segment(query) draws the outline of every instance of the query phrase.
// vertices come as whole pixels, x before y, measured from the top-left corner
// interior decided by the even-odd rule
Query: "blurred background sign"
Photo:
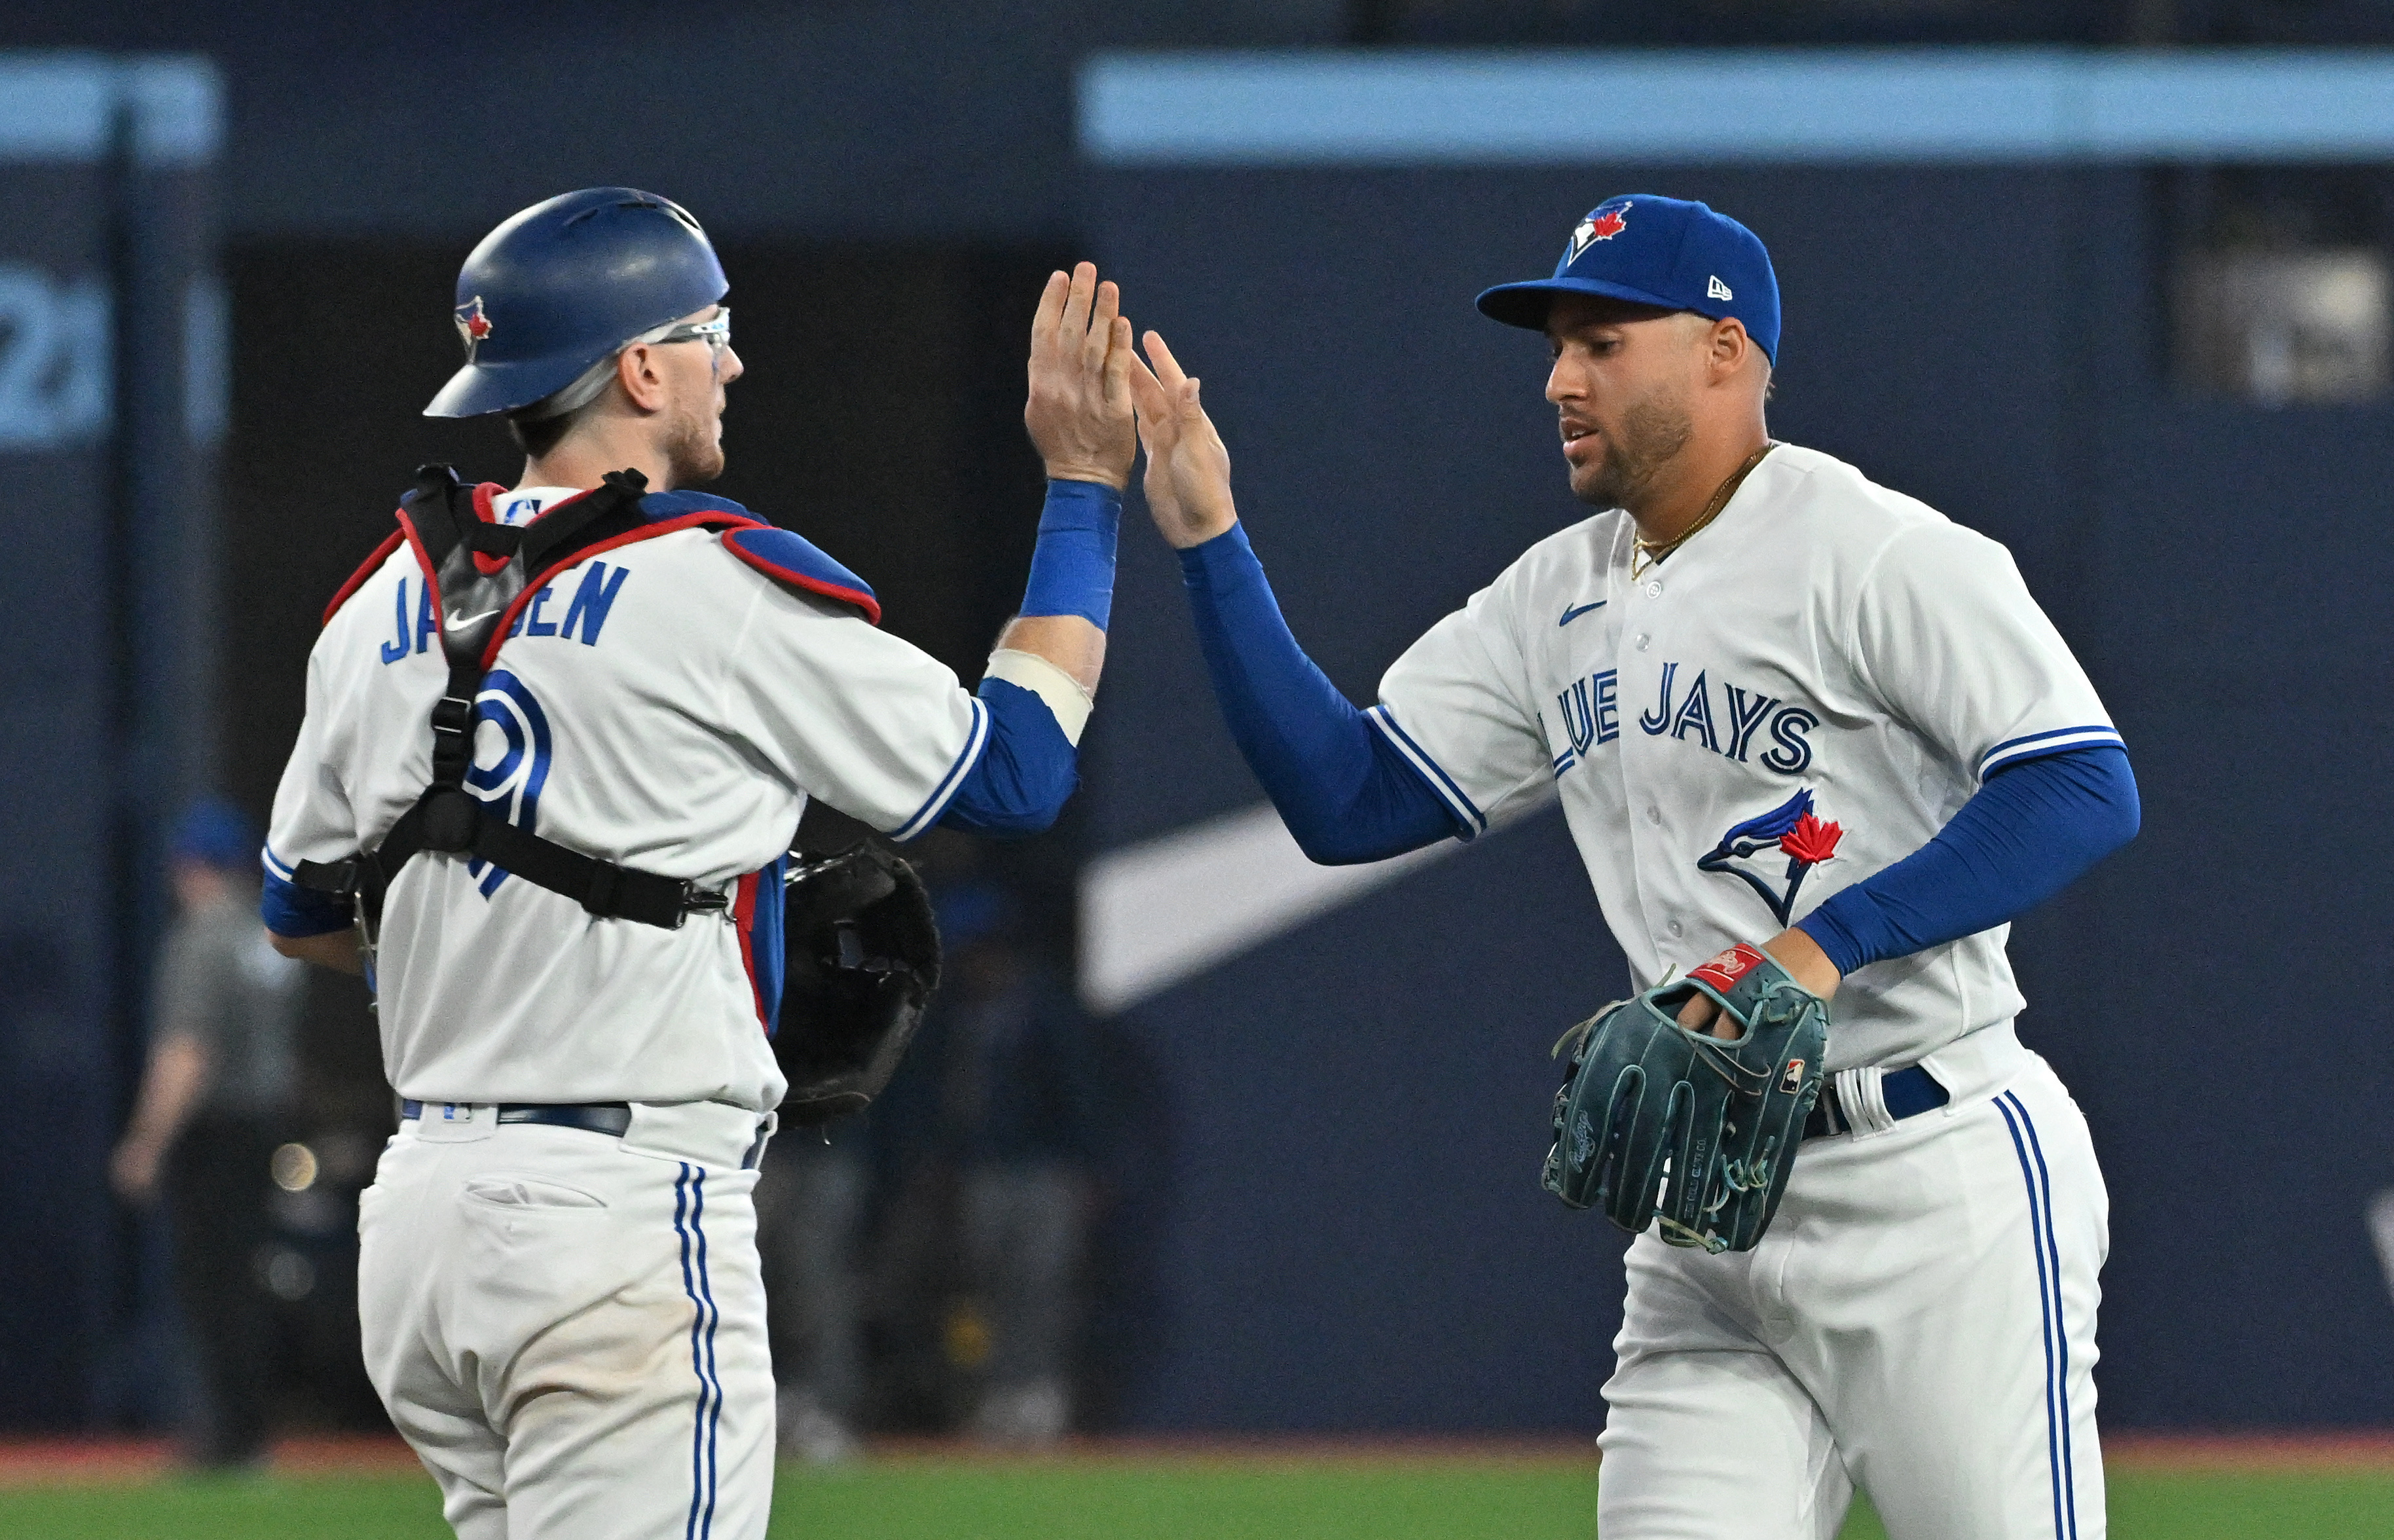
[[[81,1425],[122,1376],[110,1354],[138,1315],[136,1239],[105,1191],[102,1173],[140,1046],[143,979],[161,917],[160,833],[178,806],[215,774],[215,442],[224,428],[226,388],[212,169],[221,133],[217,76],[198,59],[0,55],[0,642],[7,729],[0,742],[0,1167],[11,1175],[0,1187],[0,1425]]]
[[[2374,249],[2200,253],[2186,258],[2178,294],[2177,337],[2189,383],[2267,404],[2368,401],[2385,393],[2387,384],[2387,278],[2385,256]]]

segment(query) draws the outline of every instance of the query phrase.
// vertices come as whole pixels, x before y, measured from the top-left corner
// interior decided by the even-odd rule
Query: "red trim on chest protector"
[[[402,506],[397,515],[399,525],[416,560],[425,584],[431,613],[437,628],[445,628],[445,609],[442,603],[436,569],[410,515]]]
[[[402,543],[414,546],[420,569],[427,567],[422,547],[414,535],[402,507],[397,516],[400,528],[388,535],[336,592],[324,610],[322,624],[328,625],[339,610]],[[495,522],[494,497],[506,489],[497,482],[478,483],[471,491],[471,506],[476,518],[483,523]],[[475,554],[476,568],[487,577],[504,567],[506,558]]]
[[[882,617],[881,607],[873,594],[790,568],[759,554],[749,551],[743,543],[727,537],[722,543],[725,548],[744,563],[770,577],[810,592],[857,608],[870,624],[879,626]],[[759,524],[760,529],[775,527]]]
[[[743,966],[751,988],[752,997],[761,1029],[770,1031],[767,1007],[757,978],[754,948],[754,929],[759,884],[764,873],[750,873],[737,879],[731,907]]]
[[[344,582],[323,610],[321,625],[328,625],[344,604],[370,579],[407,538],[401,530],[394,529],[379,544],[361,566]]]
[[[704,510],[645,525],[574,551],[531,578],[501,617],[493,630],[481,662],[485,670],[494,665],[501,646],[509,638],[518,615],[556,575],[598,555],[622,546],[687,529],[706,527],[732,529],[768,527],[760,521],[719,510]]]
[[[691,528],[711,527],[730,532],[774,527],[752,518],[719,509],[702,510],[643,526],[575,551],[532,577],[503,616],[484,654],[484,667],[492,666],[515,621],[516,615],[557,573],[601,553],[650,538]],[[323,612],[325,625],[402,543],[409,546],[424,577],[435,617],[443,613],[436,571],[403,506],[395,515],[399,528],[384,539],[370,557],[343,586]],[[495,483],[480,483],[473,491],[473,507],[482,522],[492,522],[493,494],[506,490]],[[481,553],[474,553],[478,571],[493,572]],[[849,598],[827,585],[809,585],[837,598]],[[583,493],[543,510],[544,515],[588,494]],[[878,619],[877,605],[873,607],[874,618]]]

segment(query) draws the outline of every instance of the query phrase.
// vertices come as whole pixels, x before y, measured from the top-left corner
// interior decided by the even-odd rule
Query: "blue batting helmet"
[[[633,189],[611,186],[572,191],[523,209],[498,226],[468,255],[457,280],[454,319],[467,360],[424,411],[427,416],[461,417],[522,409],[562,389],[640,335],[719,301],[730,287],[715,252],[696,219],[669,200]]]

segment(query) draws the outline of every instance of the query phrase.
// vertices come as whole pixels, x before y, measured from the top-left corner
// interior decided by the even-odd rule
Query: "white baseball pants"
[[[774,1402],[751,1197],[756,1173],[742,1165],[760,1140],[759,1114],[717,1104],[634,1107],[632,1126],[621,1139],[572,1128],[495,1123],[495,1108],[430,1105],[390,1141],[361,1202],[360,1308],[366,1368],[392,1418],[439,1483],[458,1540],[752,1540],[765,1535],[771,1496]]]
[[[2106,1510],[2092,1378],[2099,1270],[2108,1250],[2108,1199],[2082,1114],[2049,1067],[2003,1026],[1976,1033],[1925,1061],[1953,1095],[1948,1106],[1870,1130],[1805,1142],[1775,1220],[1754,1251],[1710,1256],[1640,1236],[1628,1252],[1628,1294],[1602,1445],[1598,1533],[1608,1540],[1835,1540],[1857,1485],[1869,1494],[1893,1540],[2102,1540]]]

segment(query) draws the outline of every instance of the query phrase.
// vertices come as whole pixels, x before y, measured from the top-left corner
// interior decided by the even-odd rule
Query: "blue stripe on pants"
[[[2007,1092],[1994,1099],[2012,1137],[2027,1189],[2029,1216],[2039,1286],[2045,1363],[2045,1408],[2048,1423],[2048,1457],[2053,1491],[2055,1540],[2075,1540],[2074,1469],[2068,1394],[2068,1348],[2060,1289],[2060,1270],[2054,1226],[2049,1177],[2031,1116],[2016,1093]]]
[[[700,1385],[693,1425],[691,1504],[685,1530],[685,1540],[704,1540],[710,1534],[717,1495],[716,1438],[723,1397],[714,1362],[716,1314],[707,1270],[706,1247],[703,1228],[704,1171],[683,1162],[676,1184],[675,1227],[679,1240],[685,1292],[694,1308],[691,1339],[692,1368]]]

